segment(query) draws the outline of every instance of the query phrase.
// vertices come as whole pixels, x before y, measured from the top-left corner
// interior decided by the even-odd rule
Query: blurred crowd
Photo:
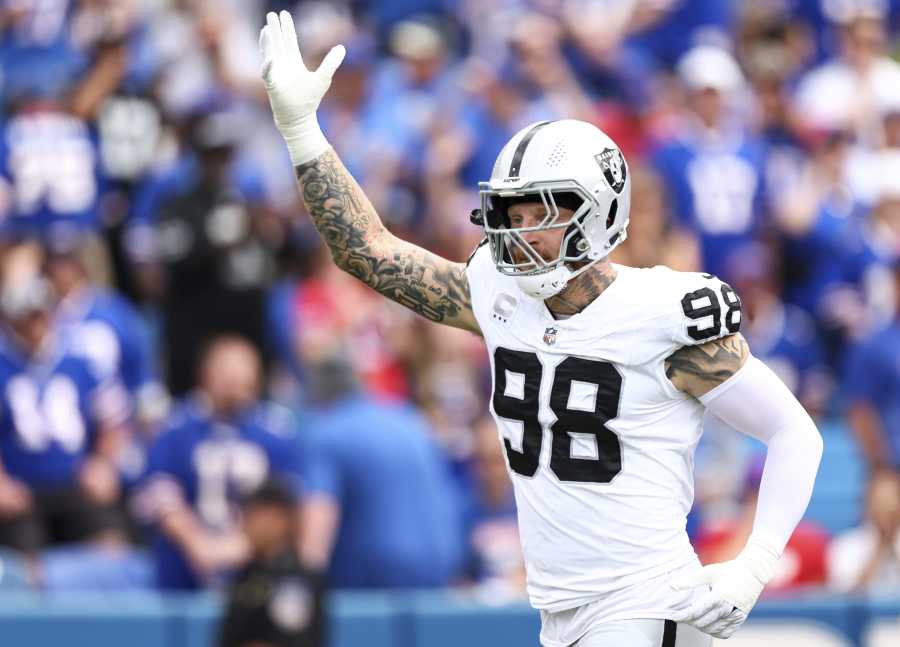
[[[286,150],[275,129],[261,83],[256,39],[267,10],[293,10],[305,59],[313,67],[336,42],[349,51],[318,114],[326,135],[393,232],[452,259],[465,260],[482,236],[467,217],[501,147],[519,128],[540,119],[577,118],[598,124],[623,147],[633,179],[631,224],[614,262],[716,273],[744,299],[742,334],[818,419],[841,419],[864,459],[866,491],[855,528],[829,529],[805,522],[790,541],[778,590],[827,585],[843,592],[900,586],[900,64],[900,2],[893,0],[334,0],[5,0],[0,9],[0,544],[4,545],[1,587],[194,589],[219,586],[253,560],[295,555],[330,586],[350,588],[467,586],[490,599],[522,595],[524,581],[512,492],[487,404],[491,373],[479,338],[423,321],[337,270],[303,210]],[[712,421],[698,455],[697,504],[688,527],[704,562],[734,556],[749,532],[761,469],[759,449]]]

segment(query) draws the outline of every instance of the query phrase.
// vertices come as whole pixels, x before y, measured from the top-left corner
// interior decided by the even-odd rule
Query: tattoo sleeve
[[[749,356],[749,348],[742,334],[739,333],[698,345],[681,347],[666,359],[666,375],[676,388],[694,397],[698,398],[726,380],[741,368]]]
[[[361,280],[380,293],[430,320],[478,332],[479,328],[472,311],[470,293],[464,264],[452,262],[426,250],[393,236],[384,226],[371,204],[333,150],[330,150],[315,160],[295,167],[296,176],[304,202],[316,227],[330,248],[333,259],[338,266]]]

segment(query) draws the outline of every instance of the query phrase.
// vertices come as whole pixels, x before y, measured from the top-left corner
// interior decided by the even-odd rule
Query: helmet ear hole
[[[618,199],[614,199],[611,204],[610,207],[606,222],[606,229],[608,230],[612,228],[614,224],[618,209]]]

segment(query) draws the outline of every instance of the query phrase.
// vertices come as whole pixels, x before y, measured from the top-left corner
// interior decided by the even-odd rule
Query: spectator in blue
[[[682,225],[699,236],[702,256],[702,270],[727,278],[727,262],[735,248],[753,239],[762,227],[764,199],[764,151],[761,143],[748,133],[734,113],[735,104],[744,88],[743,76],[736,62],[726,50],[706,46],[693,49],[679,62],[678,73],[688,97],[688,109],[673,138],[661,146],[654,155],[653,162],[664,181],[675,216]]]
[[[392,28],[389,46],[393,57],[376,67],[371,89],[370,112],[366,115],[368,136],[377,155],[378,164],[369,164],[369,175],[363,178],[367,190],[376,206],[382,205],[381,212],[390,214],[390,224],[408,231],[416,231],[422,224],[424,209],[424,170],[429,139],[441,116],[453,108],[459,94],[453,82],[452,51],[440,24],[432,20],[404,20]]]
[[[818,332],[822,338],[827,363],[835,370],[841,362],[841,351],[847,340],[862,333],[867,325],[865,305],[858,281],[862,271],[858,267],[864,248],[863,227],[866,210],[859,202],[847,183],[844,172],[850,143],[850,133],[838,130],[825,133],[816,145],[797,183],[780,197],[776,215],[783,236],[784,272],[784,300],[803,309],[815,319]]]
[[[727,39],[734,26],[739,5],[728,0],[639,0],[632,4],[628,33],[632,34],[628,42],[630,46],[648,53],[663,67],[671,67],[691,48],[701,43],[720,42]]]
[[[98,226],[98,202],[102,186],[96,142],[86,123],[69,112],[65,106],[53,98],[30,92],[11,105],[8,121],[0,122],[0,178],[11,187],[11,214],[2,227],[9,234],[37,234],[58,225],[94,228]]]
[[[361,393],[349,363],[334,349],[326,349],[316,358],[307,358],[307,374],[318,407],[311,419],[304,470],[305,496],[301,549],[308,566],[327,571],[330,586],[342,588],[446,587],[460,574],[463,548],[458,493],[455,489],[447,460],[434,441],[430,427],[422,415],[407,405],[380,403]]]
[[[124,541],[124,520],[120,510],[120,483],[115,464],[127,430],[128,411],[126,395],[112,376],[99,375],[92,364],[73,352],[53,327],[51,318],[52,296],[50,285],[38,276],[8,285],[0,296],[4,325],[0,341],[0,526],[0,543],[31,554],[50,544],[80,541],[104,541],[120,544]]]
[[[815,322],[810,315],[795,305],[783,303],[780,297],[780,262],[770,248],[760,243],[751,243],[736,252],[729,266],[729,273],[736,292],[741,295],[742,307],[741,330],[755,354],[781,378],[811,414],[824,413],[833,384],[831,373],[827,368]]]
[[[871,211],[864,216],[861,228],[862,246],[850,246],[851,259],[846,265],[845,280],[856,288],[864,302],[864,309],[857,308],[853,318],[852,337],[858,337],[872,329],[886,326],[895,315],[897,305],[893,288],[893,274],[891,268],[900,247],[900,145],[878,153],[873,187],[874,199]]]
[[[894,319],[886,326],[872,333],[858,343],[853,352],[845,378],[846,397],[848,402],[848,418],[871,469],[886,468],[900,471],[900,308],[896,308]],[[900,295],[900,254],[893,260],[893,273],[895,301]]]
[[[186,156],[178,166],[182,171],[170,177],[173,183],[149,215],[155,253],[142,270],[160,302],[166,353],[165,370],[168,387],[173,394],[183,395],[190,387],[199,349],[212,335],[234,333],[249,338],[259,349],[264,347],[264,321],[265,293],[273,274],[275,248],[279,242],[263,224],[268,214],[260,193],[251,198],[246,190],[235,189],[233,182],[243,124],[239,115],[232,110],[216,110],[210,113],[200,112],[189,122],[193,154]]]
[[[180,403],[150,449],[147,475],[133,502],[139,517],[153,525],[152,548],[156,566],[157,583],[160,588],[188,590],[216,584],[248,557],[248,546],[238,527],[237,513],[239,500],[270,477],[277,477],[299,488],[299,459],[298,428],[294,416],[285,408],[260,400],[261,368],[259,354],[246,340],[232,336],[221,336],[211,342],[200,363],[197,389]]]
[[[97,252],[99,243],[97,239],[84,236],[76,230],[64,231],[58,230],[52,235],[46,236],[43,242],[45,271],[59,299],[55,314],[56,324],[64,335],[68,336],[73,351],[91,362],[101,374],[113,375],[128,391],[137,422],[152,424],[165,415],[167,397],[157,378],[155,363],[156,351],[142,316],[130,302],[114,290],[106,289],[95,283],[89,273],[87,262],[88,255]]]
[[[483,418],[474,426],[474,446],[472,454],[472,487],[468,493],[464,515],[464,524],[467,546],[467,575],[475,583],[496,595],[523,596],[525,589],[525,572],[518,531],[516,504],[495,422],[489,418]]]

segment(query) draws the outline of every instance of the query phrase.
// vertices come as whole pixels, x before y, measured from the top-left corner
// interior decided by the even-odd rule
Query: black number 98
[[[720,336],[723,319],[722,307],[715,291],[709,287],[704,287],[684,295],[681,301],[683,312],[690,319],[697,321],[709,318],[709,323],[703,326],[697,325],[687,326],[688,336],[697,341],[703,341]],[[741,301],[733,289],[728,284],[722,283],[720,290],[726,309],[724,313],[724,323],[726,331],[730,334],[736,333],[740,330],[741,316]]]

